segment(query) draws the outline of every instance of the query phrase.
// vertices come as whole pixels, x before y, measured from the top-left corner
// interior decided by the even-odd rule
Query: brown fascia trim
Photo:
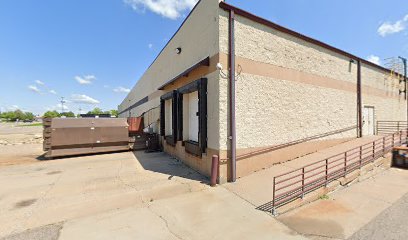
[[[148,100],[148,96],[147,96],[143,98],[134,104],[133,104],[124,110],[118,113],[121,114],[122,114],[129,111],[130,110],[139,106],[147,102],[148,102],[149,98]]]
[[[168,81],[157,89],[160,90],[164,90],[165,87],[171,84],[172,84],[179,79],[179,78],[188,76],[188,74],[197,68],[201,66],[210,66],[210,57],[206,57],[206,58],[200,61],[187,69],[175,77]]]
[[[272,28],[279,31],[301,39],[307,42],[314,44],[332,51],[352,59],[359,61],[367,65],[374,67],[378,69],[392,74],[397,74],[390,70],[361,58],[337,48],[334,47],[322,42],[299,33],[279,25],[265,19],[226,3],[222,1],[219,5],[223,10],[229,11],[233,10],[236,14],[261,24]]]

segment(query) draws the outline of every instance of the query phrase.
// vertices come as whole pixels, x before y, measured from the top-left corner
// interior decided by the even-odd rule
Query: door
[[[374,107],[364,107],[363,112],[363,136],[370,136],[374,135],[375,131],[374,130]]]
[[[198,136],[199,128],[199,117],[198,113],[199,111],[198,107],[199,103],[198,95],[198,91],[196,91],[189,94],[188,93],[189,105],[189,140],[197,142],[199,142]]]

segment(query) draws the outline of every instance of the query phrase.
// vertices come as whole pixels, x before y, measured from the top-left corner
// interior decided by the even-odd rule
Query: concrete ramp
[[[384,136],[372,136],[355,139],[324,149],[318,151],[293,160],[278,164],[266,169],[238,179],[236,183],[231,183],[225,184],[225,187],[250,202],[255,206],[260,206],[272,200],[273,198],[273,191],[272,186],[274,177],[292,170],[297,169],[309,164],[314,163],[355,148],[382,138]]]

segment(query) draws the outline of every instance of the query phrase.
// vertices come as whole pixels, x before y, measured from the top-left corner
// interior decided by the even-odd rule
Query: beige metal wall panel
[[[216,55],[219,51],[218,36],[218,22],[219,0],[204,0],[199,2],[195,9],[192,12],[183,25],[144,74],[137,82],[135,86],[119,106],[119,112],[147,96],[157,91],[157,89],[171,79],[175,77],[198,62],[207,57]],[[156,98],[154,103],[148,104],[144,104],[132,111],[132,116],[137,116],[141,114],[149,108],[157,106],[159,103]],[[182,47],[182,53],[178,55],[174,52],[177,47]],[[127,113],[123,113],[120,117],[127,117]]]

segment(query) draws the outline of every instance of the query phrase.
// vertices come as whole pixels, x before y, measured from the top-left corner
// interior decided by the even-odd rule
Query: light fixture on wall
[[[229,74],[224,72],[223,65],[221,63],[217,63],[216,67],[220,72],[220,76],[225,79],[228,79],[229,78]],[[236,77],[237,78],[241,75],[242,71],[242,68],[240,64],[237,65],[238,69]]]
[[[179,47],[175,49],[175,53],[179,55],[180,53],[181,55],[182,50],[182,49],[183,48]]]

